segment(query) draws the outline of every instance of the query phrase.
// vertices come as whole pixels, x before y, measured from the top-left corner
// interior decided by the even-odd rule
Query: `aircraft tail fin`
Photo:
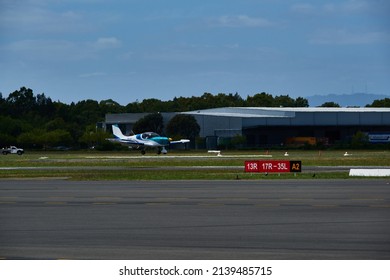
[[[112,130],[115,137],[116,135],[116,137],[121,139],[126,138],[125,134],[124,136],[118,125],[112,125]]]

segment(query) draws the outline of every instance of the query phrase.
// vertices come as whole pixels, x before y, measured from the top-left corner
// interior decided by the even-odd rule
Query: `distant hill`
[[[316,95],[305,97],[309,102],[310,107],[316,107],[321,105],[326,102],[334,102],[338,104],[342,107],[353,106],[365,107],[368,104],[372,104],[374,100],[378,100],[386,98],[390,98],[390,96],[388,95],[369,94],[365,93],[355,93],[353,94],[345,94],[337,95],[339,94],[320,95]]]

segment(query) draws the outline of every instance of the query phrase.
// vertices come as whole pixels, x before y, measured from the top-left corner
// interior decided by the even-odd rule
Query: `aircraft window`
[[[145,132],[147,133],[143,133],[142,136],[143,139],[147,139],[155,137],[159,137],[160,136],[156,133],[152,132]]]

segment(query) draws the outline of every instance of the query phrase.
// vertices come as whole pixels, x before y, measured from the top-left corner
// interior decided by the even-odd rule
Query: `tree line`
[[[89,99],[80,101],[76,103],[66,104],[59,101],[54,101],[43,93],[35,95],[30,88],[23,87],[11,93],[5,98],[0,92],[0,147],[17,144],[26,147],[38,149],[59,146],[77,146],[82,148],[103,143],[105,138],[112,136],[104,131],[96,129],[96,124],[103,121],[107,113],[146,113],[169,112],[180,112],[222,107],[309,107],[308,100],[302,97],[292,98],[288,95],[274,96],[264,92],[255,94],[244,99],[238,93],[232,94],[221,93],[214,95],[210,93],[205,93],[198,97],[176,97],[168,101],[164,101],[153,98],[132,102],[124,106],[111,99],[99,101]],[[369,106],[376,107],[390,107],[390,98],[382,100],[376,100]],[[180,124],[171,124],[174,129],[170,131],[172,134],[185,136]],[[329,102],[326,106],[338,106],[334,102]]]

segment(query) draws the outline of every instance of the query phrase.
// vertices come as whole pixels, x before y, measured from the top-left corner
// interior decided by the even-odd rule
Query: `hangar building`
[[[319,107],[297,108],[245,107],[226,107],[177,113],[162,113],[165,124],[176,114],[184,114],[193,115],[201,128],[199,136],[206,139],[206,148],[213,149],[218,143],[219,139],[224,139],[236,136],[245,136],[246,141],[245,146],[250,147],[266,147],[285,144],[288,139],[320,139],[330,145],[340,142],[347,141],[358,131],[367,132],[370,142],[390,142],[390,108],[325,108]],[[126,125],[126,131],[140,118],[148,114],[107,114],[105,125],[116,123]]]

